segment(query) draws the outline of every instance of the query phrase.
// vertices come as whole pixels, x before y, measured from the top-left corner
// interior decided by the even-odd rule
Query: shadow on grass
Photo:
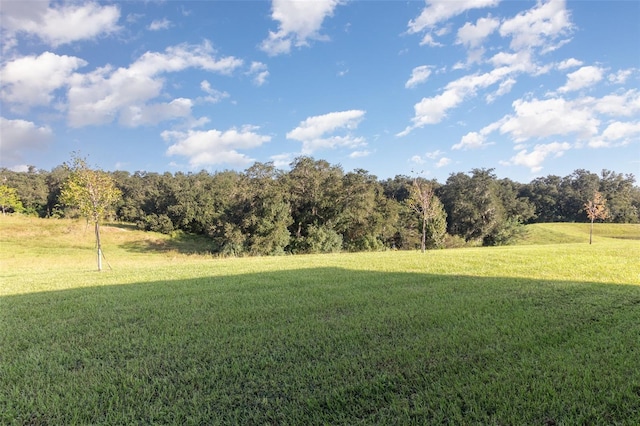
[[[407,424],[637,424],[640,420],[640,354],[637,346],[640,329],[640,287],[557,281],[356,271],[334,268],[309,269],[77,289],[0,297],[0,422],[6,424]]]
[[[178,233],[172,236],[166,236],[166,238],[159,238],[152,236],[148,238],[131,241],[121,244],[120,247],[128,251],[138,253],[177,252],[183,254],[211,254],[213,242],[208,238],[204,236],[186,234],[182,233]]]

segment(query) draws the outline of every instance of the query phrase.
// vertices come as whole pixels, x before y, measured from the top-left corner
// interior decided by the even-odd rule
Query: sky
[[[381,179],[402,175],[419,175],[445,182],[449,174],[490,167],[498,177],[524,182],[546,175],[565,176],[580,168],[597,173],[604,169],[640,176],[640,2],[607,0],[415,0],[111,1],[0,0],[0,166],[20,171],[32,166],[46,171],[70,160],[72,152],[86,158],[91,166],[109,171],[186,172],[244,170],[256,162],[271,162],[285,171],[296,157],[308,156],[341,166],[346,172],[363,169]]]

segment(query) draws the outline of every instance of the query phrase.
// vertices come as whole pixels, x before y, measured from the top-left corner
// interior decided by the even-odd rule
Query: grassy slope
[[[252,423],[332,424],[430,422],[516,424],[546,423],[640,423],[640,360],[637,343],[640,332],[640,272],[637,241],[612,237],[640,235],[638,225],[621,228],[596,225],[594,245],[588,246],[588,226],[581,224],[536,225],[529,234],[530,245],[436,251],[427,253],[395,252],[268,258],[222,259],[192,254],[201,242],[144,233],[125,228],[104,227],[104,249],[113,271],[94,273],[93,234],[80,222],[0,218],[0,423]],[[557,236],[545,242],[544,234]]]

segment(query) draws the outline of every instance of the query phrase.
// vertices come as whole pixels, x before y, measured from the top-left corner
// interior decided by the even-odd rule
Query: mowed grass
[[[221,259],[206,254],[206,241],[138,232],[124,226],[103,228],[103,247],[112,269],[97,273],[92,229],[79,222],[0,217],[0,424],[624,424],[640,424],[640,274],[638,224],[618,230],[595,226],[594,244],[588,245],[588,224],[536,225],[529,234],[529,245],[420,252],[401,252]],[[576,235],[575,242],[544,241],[540,233]]]

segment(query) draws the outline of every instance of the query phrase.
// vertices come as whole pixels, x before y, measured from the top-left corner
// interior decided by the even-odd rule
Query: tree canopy
[[[640,189],[635,184],[635,177],[604,170],[599,174],[580,169],[565,177],[551,175],[523,183],[498,178],[492,169],[474,169],[467,173],[454,173],[443,183],[401,176],[382,180],[362,169],[345,172],[342,167],[309,157],[299,157],[292,162],[288,171],[280,170],[271,163],[256,163],[244,171],[200,172],[196,173],[110,172],[89,169],[85,160],[76,157],[71,164],[58,167],[48,172],[31,168],[26,172],[14,172],[0,168],[0,176],[24,203],[25,213],[45,217],[67,217],[81,214],[96,224],[108,213],[116,220],[132,223],[141,229],[166,233],[181,232],[203,235],[210,238],[210,252],[225,255],[263,255],[361,250],[440,248],[449,244],[494,245],[509,244],[521,234],[524,224],[539,222],[584,222],[589,218],[584,206],[597,190],[606,202],[610,214],[603,220],[624,223],[640,223]]]

